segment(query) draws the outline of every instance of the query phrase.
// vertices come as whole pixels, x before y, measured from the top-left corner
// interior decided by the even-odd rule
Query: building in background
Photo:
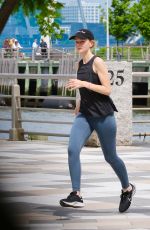
[[[58,0],[66,5],[64,7],[62,10],[62,19],[59,20],[62,28],[63,28],[64,32],[62,39],[52,41],[53,46],[59,47],[63,47],[63,48],[67,47],[69,48],[74,46],[73,40],[69,42],[68,37],[79,29],[83,28],[86,23],[87,28],[91,30],[94,34],[98,45],[101,46],[106,46],[106,34],[104,25],[100,21],[101,11],[100,6],[105,9],[106,8],[105,4],[105,0],[99,1],[101,0],[79,0],[81,1],[75,0]],[[35,38],[39,43],[41,37],[37,23],[36,19],[32,16],[28,17],[24,16],[21,10],[10,17],[0,37],[0,45],[2,48],[3,41],[7,38],[14,38],[18,40],[22,47],[31,47]],[[110,45],[116,44],[115,39],[110,35]],[[78,6],[80,1],[80,7]],[[84,15],[84,21],[82,20]]]
[[[3,42],[6,38],[14,38],[18,40],[22,47],[31,47],[34,40],[35,39],[37,39],[39,41],[41,36],[39,32],[39,28],[38,27],[37,22],[34,16],[27,17],[23,14],[22,10],[19,10],[18,12],[11,16],[10,16],[8,21],[0,37],[0,45],[2,48]]]
[[[74,43],[73,41],[68,41],[68,38],[70,34],[74,34],[77,30],[83,28],[87,28],[91,30],[94,34],[95,35],[95,39],[97,42],[98,46],[106,46],[106,33],[105,29],[104,24],[100,23],[100,18],[102,14],[102,8],[103,8],[105,12],[106,8],[106,0],[98,1],[100,0],[91,0],[93,1],[87,0],[60,0],[63,4],[64,2],[64,7],[62,10],[62,25],[60,26],[68,28],[68,35],[66,32],[65,35],[65,39],[67,39],[67,40],[64,40],[64,36],[62,39],[56,41],[54,45],[61,46],[63,45],[68,47],[72,47]],[[114,37],[110,36],[110,45],[115,45],[116,43],[116,39],[115,41]],[[109,3],[111,4],[111,0]]]
[[[65,6],[62,10],[62,17],[63,15],[62,22],[65,23],[83,23],[79,7],[78,1],[76,0],[61,0],[65,5]],[[98,2],[99,1],[93,2],[95,1],[90,1],[88,1],[84,0],[80,1],[82,6],[82,10],[85,18],[86,23],[99,23],[100,21],[101,12],[100,9],[100,1]]]

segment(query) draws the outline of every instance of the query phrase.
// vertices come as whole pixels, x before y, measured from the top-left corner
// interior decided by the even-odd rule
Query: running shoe
[[[60,205],[63,207],[68,207],[79,208],[84,207],[84,203],[82,197],[78,196],[76,191],[73,192],[72,191],[66,199],[61,199],[60,201]]]
[[[132,186],[132,190],[130,191],[123,192],[123,189],[121,194],[120,196],[121,200],[120,201],[119,208],[119,212],[124,212],[129,208],[131,204],[132,198],[134,195],[136,191],[136,189],[134,185],[133,184],[129,184]]]

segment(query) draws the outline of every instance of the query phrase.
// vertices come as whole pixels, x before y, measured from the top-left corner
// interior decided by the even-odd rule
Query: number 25
[[[112,70],[108,70],[109,74],[110,72],[110,77],[111,85],[115,84],[114,83],[114,81],[117,86],[121,86],[124,82],[124,78],[121,74],[125,73],[124,72],[124,70],[118,70],[117,73],[116,81],[115,79],[114,72]]]

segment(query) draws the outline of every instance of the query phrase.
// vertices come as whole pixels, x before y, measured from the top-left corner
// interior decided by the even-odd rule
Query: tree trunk
[[[6,24],[9,17],[13,11],[15,7],[18,3],[19,0],[5,0],[0,9],[0,34],[1,34]]]

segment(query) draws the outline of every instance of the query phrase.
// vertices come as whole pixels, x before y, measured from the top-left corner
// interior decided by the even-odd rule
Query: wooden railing
[[[49,48],[45,48],[46,52],[43,53],[39,47],[39,50],[35,50],[30,47],[28,48],[23,48],[14,50],[10,48],[1,48],[0,51],[0,56],[2,59],[9,58],[14,58],[18,60],[33,60],[31,61],[38,60],[56,60],[60,59],[65,55],[72,55],[75,59],[77,56],[77,54],[74,48],[66,49],[68,48],[61,49]],[[150,46],[112,46],[114,47],[109,47],[109,52],[110,60],[119,60],[117,61],[124,60],[130,61],[137,60],[150,60]],[[106,59],[107,47],[95,47],[94,51],[96,55],[101,56],[105,61]]]
[[[67,124],[71,124],[71,122],[65,121],[54,121],[39,120],[23,119],[21,117],[21,111],[27,109],[27,110],[38,111],[43,111],[43,108],[25,108],[21,107],[21,103],[20,102],[22,98],[27,99],[40,99],[67,100],[71,100],[75,101],[76,99],[75,97],[67,96],[34,96],[20,95],[20,89],[18,83],[17,85],[17,80],[20,79],[47,79],[51,80],[55,79],[68,80],[71,76],[71,78],[75,78],[77,74],[71,74],[73,75],[67,74],[34,74],[0,74],[0,79],[10,80],[10,78],[13,83],[14,82],[11,87],[12,87],[12,94],[10,95],[0,95],[0,98],[7,98],[11,99],[11,111],[11,119],[4,118],[0,118],[0,121],[11,121],[12,123],[11,128],[8,130],[0,130],[0,133],[9,133],[9,136],[11,140],[24,140],[24,134],[32,134],[41,135],[54,136],[52,135],[59,136],[68,137],[68,135],[66,134],[46,132],[35,132],[34,130],[30,132],[25,131],[22,127],[22,122],[28,122],[32,123],[39,122],[37,123],[61,124],[59,125]],[[133,72],[132,75],[133,78],[137,76],[144,77],[150,77],[150,71],[149,73],[141,72]],[[150,132],[146,133],[134,133],[133,136],[150,136]],[[141,110],[150,111],[150,107],[143,107],[141,108],[133,108],[133,110],[139,111]],[[131,97],[134,98],[150,98],[150,95],[139,95],[137,96],[135,95]],[[150,120],[133,121],[133,123],[150,123]],[[6,106],[0,106],[0,108],[4,110],[9,108]],[[57,109],[57,112],[61,111],[61,109]]]

